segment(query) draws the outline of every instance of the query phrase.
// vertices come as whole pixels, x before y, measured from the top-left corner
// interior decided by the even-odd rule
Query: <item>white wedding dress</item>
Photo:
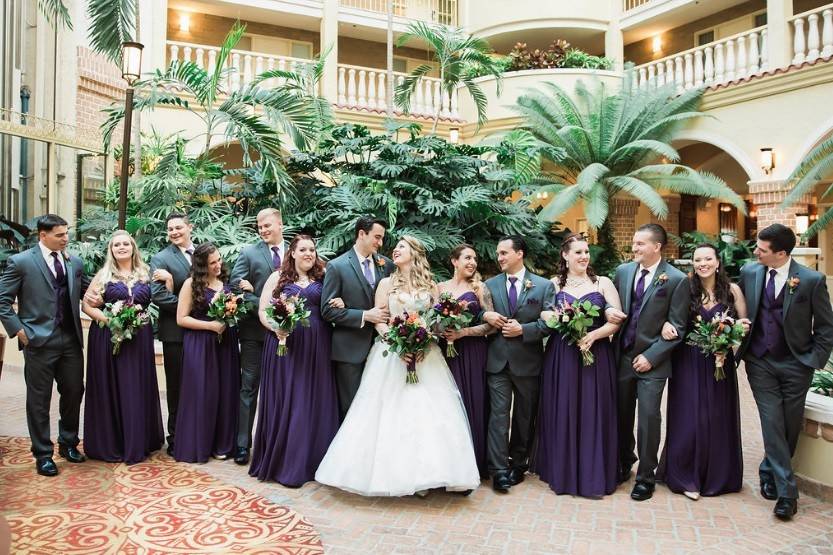
[[[438,346],[432,345],[424,360],[416,365],[419,384],[406,384],[406,364],[392,352],[385,357],[386,343],[377,340],[369,353],[359,389],[343,423],[318,469],[315,478],[317,482],[366,496],[402,496],[429,489],[444,487],[450,491],[474,490],[480,483],[469,426],[463,403],[453,378]],[[431,296],[427,291],[413,295],[403,293],[390,295],[389,301],[390,313],[394,315],[407,311],[425,311],[431,304]]]

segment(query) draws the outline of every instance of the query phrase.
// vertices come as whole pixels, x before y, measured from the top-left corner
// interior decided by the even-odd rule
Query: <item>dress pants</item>
[[[525,471],[529,468],[529,455],[534,433],[535,418],[537,414],[540,384],[540,376],[519,376],[512,373],[508,365],[501,372],[487,374],[487,381],[490,404],[490,411],[487,435],[487,455],[489,470],[492,475],[509,471],[512,468]],[[510,437],[510,408],[511,410],[511,440]]]
[[[263,341],[253,340],[240,340],[241,381],[240,397],[238,419],[237,447],[250,449],[252,444],[252,431],[256,411],[261,375],[261,363],[263,351]]]
[[[180,394],[182,370],[183,350],[183,343],[180,341],[176,342],[172,341],[165,341],[163,344],[163,357],[165,373],[167,408],[168,406],[168,411],[167,428],[168,432],[167,439],[168,444],[172,445],[174,441],[178,407]]]

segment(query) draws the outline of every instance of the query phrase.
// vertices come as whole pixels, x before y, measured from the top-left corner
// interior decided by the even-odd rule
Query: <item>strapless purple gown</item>
[[[486,457],[486,445],[488,414],[488,403],[486,377],[486,362],[488,347],[487,337],[466,337],[453,342],[458,353],[456,357],[446,359],[462,398],[470,425],[477,466],[482,478],[489,477]],[[468,310],[476,316],[482,309],[477,296],[474,292],[467,292],[458,297],[458,300],[469,301]]]
[[[133,339],[122,343],[119,354],[114,356],[110,330],[94,323],[89,329],[84,426],[84,450],[88,457],[109,462],[137,463],[146,459],[150,453],[160,448],[164,439],[156,373],[152,326],[144,325]],[[105,304],[130,299],[132,294],[127,285],[121,282],[110,282],[105,287],[103,296]],[[134,302],[147,308],[152,299],[148,283],[139,283],[133,286],[132,297]]]
[[[618,449],[616,403],[616,366],[612,345],[608,339],[595,341],[591,348],[595,358],[593,365],[583,367],[578,347],[569,344],[557,333],[553,333],[548,340],[543,367],[537,430],[537,441],[532,470],[558,494],[567,494],[594,498],[613,493],[617,486],[616,476]],[[600,307],[605,307],[605,299],[602,293],[595,291],[580,297]],[[561,291],[556,294],[556,303],[564,301],[571,303],[576,299],[567,293]],[[604,324],[604,316],[600,315],[590,328],[595,329]]]
[[[664,462],[664,479],[669,488],[678,494],[687,491],[698,492],[705,497],[740,491],[742,486],[743,470],[739,398],[736,367],[733,355],[729,353],[724,364],[725,379],[718,382],[714,378],[715,364],[713,355],[706,356],[698,348],[683,343],[675,349],[672,360],[673,370],[668,387],[667,417]],[[710,319],[718,312],[725,312],[726,306],[719,304],[707,310],[701,306],[700,312],[704,319]]]
[[[274,481],[290,487],[298,487],[314,479],[316,471],[339,427],[338,403],[335,380],[331,360],[331,325],[321,319],[320,312],[322,285],[318,282],[313,282],[304,289],[293,283],[285,286],[282,292],[289,296],[297,294],[306,299],[306,308],[311,311],[309,327],[297,326],[287,340],[287,355],[277,356],[278,341],[274,333],[267,333],[264,343],[257,425],[249,474],[261,480]]]
[[[182,384],[176,426],[177,434],[174,446],[174,459],[183,462],[207,462],[212,455],[226,456],[234,454],[240,384],[240,371],[238,333],[236,326],[225,329],[220,343],[213,331],[185,329],[183,337],[183,363]],[[207,305],[216,292],[206,287],[204,304],[192,309],[191,316],[204,321],[211,321],[207,314]]]

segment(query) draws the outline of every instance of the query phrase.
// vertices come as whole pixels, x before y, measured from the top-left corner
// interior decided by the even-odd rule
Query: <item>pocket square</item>
[[[526,304],[531,305],[529,304],[536,305],[540,304],[540,300],[533,298],[531,298],[527,300]]]
[[[657,297],[666,297],[668,293],[666,289],[665,288],[661,288],[663,289],[658,290],[656,294]]]

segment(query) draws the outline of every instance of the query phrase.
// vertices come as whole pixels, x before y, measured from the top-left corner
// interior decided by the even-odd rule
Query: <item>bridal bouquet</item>
[[[134,304],[131,298],[126,301],[120,300],[113,303],[107,303],[102,311],[107,318],[107,322],[98,321],[100,327],[108,327],[111,333],[111,341],[113,345],[113,356],[118,355],[123,342],[134,338],[137,330],[150,322],[151,318],[146,309],[140,304]]]
[[[546,325],[550,328],[561,334],[562,338],[572,345],[578,343],[587,335],[589,327],[593,324],[594,319],[600,315],[600,307],[587,300],[575,299],[571,305],[565,302],[554,308],[554,315],[546,321]],[[590,366],[594,361],[594,354],[589,350],[580,350],[583,366]]]
[[[298,295],[288,296],[281,294],[279,297],[271,299],[270,304],[265,308],[265,313],[273,330],[281,330],[290,333],[299,324],[305,327],[310,326],[309,319],[311,312],[305,307],[305,298]],[[279,343],[277,351],[277,356],[283,356],[287,353],[286,338],[279,338]]]
[[[244,296],[241,294],[234,294],[228,291],[222,290],[216,292],[209,304],[207,314],[210,318],[223,323],[228,327],[233,327],[237,325],[241,317],[249,312],[250,308],[250,304],[244,301]],[[218,334],[218,342],[222,341],[223,336]]]
[[[726,378],[723,368],[726,356],[734,347],[740,346],[746,334],[744,326],[738,321],[726,314],[718,312],[709,320],[704,320],[699,314],[696,318],[692,330],[686,335],[686,343],[699,348],[705,355],[715,355],[715,368],[714,377],[717,382]]]
[[[391,352],[400,356],[413,355],[407,367],[406,378],[406,383],[415,385],[419,381],[416,372],[416,359],[418,355],[427,352],[433,337],[425,320],[417,312],[409,313],[405,312],[403,315],[394,317],[384,338],[388,345],[388,349],[382,353],[385,357]]]
[[[469,302],[455,298],[450,292],[445,292],[440,295],[437,303],[427,311],[426,320],[429,325],[436,333],[440,335],[447,330],[459,330],[469,325],[473,319],[473,316],[467,309]],[[457,352],[454,346],[453,340],[447,340],[446,355],[449,358],[456,356]]]

